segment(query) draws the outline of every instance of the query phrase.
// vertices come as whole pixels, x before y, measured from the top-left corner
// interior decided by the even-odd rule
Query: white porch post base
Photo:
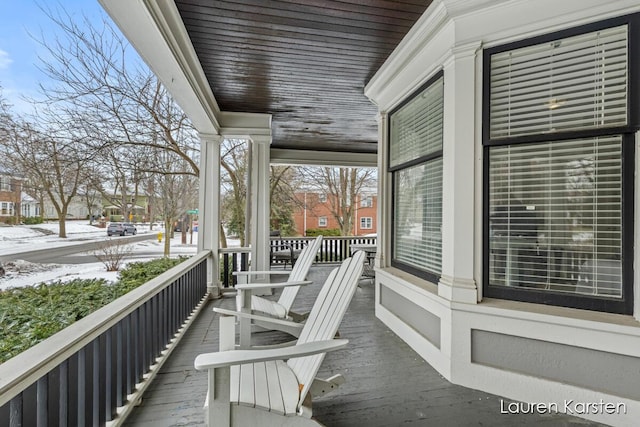
[[[438,295],[441,297],[453,302],[458,302],[472,304],[477,304],[477,289],[475,281],[472,279],[454,278],[443,274],[438,284]]]
[[[210,299],[218,299],[222,297],[222,293],[221,290],[222,284],[218,281],[214,279],[218,273],[214,269],[214,260],[217,258],[212,255],[208,258],[207,263],[207,291]]]
[[[219,286],[208,281],[207,286],[207,290],[209,295],[211,299],[218,299],[222,297]]]

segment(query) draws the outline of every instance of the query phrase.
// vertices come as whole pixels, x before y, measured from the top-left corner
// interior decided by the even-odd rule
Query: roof
[[[201,132],[206,132],[207,121],[216,122],[217,130],[225,126],[221,112],[227,112],[270,115],[272,155],[275,150],[307,150],[362,154],[376,154],[378,139],[377,108],[363,93],[366,84],[428,7],[432,0],[343,0],[275,0],[268,2],[256,0],[213,1],[203,0],[177,0],[173,2],[140,2],[133,6],[128,1],[126,7],[116,0],[100,0],[105,8],[196,124]],[[202,104],[201,110],[189,112],[189,104]],[[178,63],[175,67],[167,62],[168,51]],[[145,15],[154,22],[146,28]],[[184,88],[193,90],[193,94],[186,94]],[[167,49],[163,52],[161,38]]]

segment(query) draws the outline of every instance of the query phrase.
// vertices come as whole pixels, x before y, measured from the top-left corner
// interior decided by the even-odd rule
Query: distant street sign
[[[190,214],[198,214],[198,209],[193,209],[195,210],[189,210],[185,213]]]

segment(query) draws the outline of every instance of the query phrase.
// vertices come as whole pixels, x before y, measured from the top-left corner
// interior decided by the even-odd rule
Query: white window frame
[[[12,192],[11,183],[11,178],[6,176],[0,176],[0,191]]]
[[[611,19],[488,49],[484,52],[484,71],[483,139],[485,163],[484,174],[484,199],[483,296],[599,311],[627,314],[633,313],[633,246],[632,229],[634,210],[635,135],[640,128],[640,119],[632,111],[637,111],[639,90],[626,82],[640,78],[640,71],[623,62],[640,55],[640,46],[629,34],[637,33],[640,22],[640,13]],[[513,265],[514,259],[523,261],[514,270],[501,276],[503,270],[493,271],[500,264],[495,261],[498,236],[495,217],[499,187],[491,187],[506,175],[509,189],[520,199],[532,187],[519,183],[525,162],[508,164],[513,173],[499,172],[492,164],[492,153],[512,153],[523,159],[522,149],[531,150],[531,156],[538,160],[537,152],[558,156],[561,162],[549,164],[549,175],[559,183],[550,188],[562,190],[563,186],[558,174],[571,172],[560,165],[587,157],[570,147],[583,141],[594,145],[594,153],[617,137],[621,152],[609,156],[621,163],[615,168],[610,160],[602,166],[606,172],[597,172],[600,159],[596,153],[593,158],[594,179],[603,184],[619,180],[621,187],[603,199],[607,206],[601,215],[594,198],[593,228],[594,255],[581,249],[581,257],[572,256],[568,258],[576,266],[567,268],[564,263],[568,255],[556,255],[560,249],[574,247],[545,231],[550,222],[552,229],[569,226],[563,223],[565,216],[557,214],[558,197],[567,197],[554,190],[551,196],[530,204],[525,200],[520,213],[509,216],[502,227],[507,226],[501,233],[508,240],[506,265]],[[602,283],[617,283],[620,291],[607,296],[608,287],[591,284],[595,291],[590,293],[583,291],[584,277],[597,278],[601,273],[582,274],[591,266],[603,265],[597,243],[601,230],[611,235],[611,219],[620,214],[618,248],[612,245],[613,239],[605,235],[604,249],[607,266],[607,274]],[[543,222],[536,220],[537,232],[527,238],[537,241],[538,247],[515,259],[511,248],[525,234],[511,233],[522,228],[524,212],[533,213],[537,204],[547,210]],[[551,89],[549,103],[516,104],[514,100],[519,99],[518,60],[527,67],[526,73],[536,73],[538,86],[529,86],[526,100],[534,99],[537,90],[541,97]],[[556,268],[560,261],[563,272],[576,270],[576,274],[563,281],[544,269]],[[535,55],[550,63],[548,68],[532,69]],[[589,103],[597,105],[601,112],[597,116],[583,107]],[[541,252],[550,254],[545,264],[537,262]],[[548,111],[548,122],[535,121],[532,117],[546,117],[544,111]],[[529,284],[542,277],[547,280],[538,287]],[[620,200],[617,208],[609,208],[610,200]],[[560,242],[560,247],[545,246],[545,242]],[[509,67],[511,75],[501,74],[500,68]],[[566,91],[561,97],[555,96],[555,89]],[[604,173],[607,181],[598,179],[598,173]],[[618,256],[617,267],[613,267],[615,259],[609,253]],[[566,77],[560,75],[563,69],[570,70]],[[516,277],[514,283],[508,283],[507,277]],[[594,77],[577,80],[587,74]],[[540,170],[539,165],[526,170]],[[573,49],[576,45],[586,53]],[[592,83],[595,89],[583,86]],[[511,57],[514,63],[505,63]]]
[[[368,230],[373,228],[373,218],[371,217],[361,217],[360,220],[360,229],[364,230]]]
[[[444,100],[444,73],[440,71],[389,113],[389,169],[393,184],[392,208],[391,265],[434,283],[439,283],[442,267],[442,187]],[[400,191],[399,187],[405,184],[400,181],[414,181],[420,200],[404,191]]]
[[[360,206],[363,208],[368,208],[373,207],[373,197],[371,196],[363,196],[361,199],[361,201]]]

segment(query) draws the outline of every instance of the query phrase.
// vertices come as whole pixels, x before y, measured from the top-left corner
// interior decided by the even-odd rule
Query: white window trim
[[[373,218],[371,217],[361,217],[360,220],[360,228],[364,230],[365,229],[373,229]],[[362,224],[365,223],[365,225]]]

